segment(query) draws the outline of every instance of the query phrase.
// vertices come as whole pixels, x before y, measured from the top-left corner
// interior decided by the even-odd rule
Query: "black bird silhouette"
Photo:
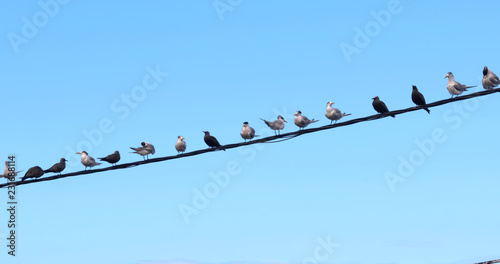
[[[425,105],[426,103],[424,96],[420,93],[415,85],[412,86],[413,88],[411,97],[413,102],[417,105],[422,106],[420,105]],[[425,110],[430,114],[430,110],[427,108],[422,108]]]
[[[35,167],[30,168],[27,172],[23,178],[22,176],[22,181],[23,181],[28,178],[37,178],[41,177],[44,173],[43,169],[42,168],[38,166],[33,166]]]
[[[67,160],[65,158],[61,158],[59,163],[54,164],[53,166],[46,170],[44,170],[44,173],[52,172],[57,173],[60,175],[62,171],[66,168],[66,162]]]
[[[378,96],[374,96],[376,97],[372,98],[373,100],[372,104],[374,109],[379,113],[382,114],[390,111],[388,109],[384,102],[380,100]],[[394,115],[390,115],[394,118],[396,116]]]
[[[212,148],[216,148],[221,147],[221,146],[217,139],[213,136],[212,137],[208,131],[202,131],[205,133],[204,140],[207,145]],[[221,149],[224,150],[225,152],[225,149]]]
[[[115,151],[114,153],[102,158],[98,158],[99,160],[108,162],[109,163],[113,165],[111,166],[116,166],[116,163],[120,160],[120,156],[119,151]]]

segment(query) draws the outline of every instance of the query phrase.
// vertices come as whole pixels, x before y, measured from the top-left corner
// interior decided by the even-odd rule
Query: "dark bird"
[[[120,160],[120,156],[119,151],[115,151],[114,153],[102,158],[98,158],[99,160],[108,162],[109,163],[113,166],[116,166],[116,163]]]
[[[376,97],[372,98],[373,100],[372,104],[374,109],[379,113],[381,114],[389,112],[389,111],[387,107],[384,102],[380,100],[378,96],[374,96]],[[390,115],[394,118],[396,116],[394,115]]]
[[[425,105],[426,103],[424,96],[420,93],[415,85],[412,86],[413,88],[411,97],[413,102],[417,105],[422,106],[420,105]],[[427,108],[422,108],[425,110],[430,114],[430,110]]]
[[[490,90],[500,85],[500,81],[499,77],[490,70],[485,66],[483,70],[483,75],[482,84],[484,89]]]
[[[22,181],[23,181],[28,178],[37,178],[41,177],[44,173],[43,169],[42,168],[38,166],[33,166],[35,167],[30,168],[27,172],[23,178],[22,176]]]
[[[44,170],[44,173],[52,172],[57,173],[60,175],[62,171],[66,168],[66,162],[67,160],[65,158],[61,158],[59,163],[54,164],[53,166],[46,170]]]
[[[213,136],[212,137],[208,131],[202,131],[205,133],[204,140],[207,145],[212,148],[216,148],[221,147],[221,146],[217,139]],[[225,152],[225,149],[221,149],[224,150]]]

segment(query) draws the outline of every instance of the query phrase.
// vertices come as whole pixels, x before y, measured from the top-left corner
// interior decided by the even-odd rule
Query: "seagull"
[[[331,120],[331,125],[335,120],[335,123],[343,117],[351,115],[352,114],[340,113],[342,112],[338,109],[331,106],[335,103],[333,102],[328,102],[327,105],[327,107],[325,115],[327,118]]]
[[[499,77],[490,70],[489,69],[489,68],[485,66],[483,70],[483,75],[482,84],[484,88],[484,89],[491,90],[499,85],[500,85],[500,81]]]
[[[417,105],[422,106],[420,105],[425,105],[426,103],[424,96],[420,93],[415,85],[413,85],[412,88],[413,88],[411,97],[413,102]],[[425,110],[430,114],[430,110],[427,108],[422,108]]]
[[[116,166],[116,163],[121,159],[119,151],[115,151],[114,153],[102,158],[98,158],[99,160],[108,162],[109,163],[113,166]]]
[[[149,158],[149,154],[155,154],[155,149],[153,145],[151,143],[147,142],[141,142],[141,147],[136,148],[130,147],[135,152],[132,152],[140,155],[144,157],[142,158],[145,160],[147,159],[143,156],[146,156],[148,160]]]
[[[14,180],[14,179],[17,175],[19,173],[23,171],[16,171],[18,172],[10,171],[9,170],[9,162],[7,161],[5,161],[5,168],[3,174],[4,175],[0,175],[3,177],[10,180],[10,179]],[[13,174],[14,175],[9,175],[9,173]]]
[[[67,160],[65,158],[61,158],[59,163],[54,164],[54,165],[47,170],[44,170],[44,173],[52,172],[57,173],[60,175],[62,171],[66,168],[66,162]]]
[[[449,73],[444,77],[449,79],[448,80],[447,88],[452,97],[452,99],[455,94],[457,96],[461,94],[469,88],[476,87],[476,85],[472,86],[469,86],[463,85],[458,82],[454,80],[454,76],[451,72],[447,72]]]
[[[314,123],[320,121],[315,119],[309,120],[306,116],[302,116],[301,113],[301,111],[297,111],[295,114],[294,122],[299,128],[299,130],[303,129],[309,125],[309,124]]]
[[[204,140],[207,145],[212,148],[216,148],[221,147],[220,143],[218,141],[215,137],[211,136],[209,132],[207,131],[202,131],[205,133]],[[225,152],[225,149],[221,149],[224,150]]]
[[[247,139],[250,140],[257,136],[257,137],[260,135],[255,135],[255,130],[251,127],[250,127],[248,122],[244,122],[243,125],[242,129],[240,133],[241,137],[245,140],[245,143]]]
[[[287,122],[280,114],[277,118],[277,120],[270,122],[272,121],[267,121],[261,118],[260,119],[264,121],[271,129],[275,131],[275,135],[278,135],[280,134],[280,130],[283,130],[285,126],[284,122],[288,123]],[[277,134],[276,133],[277,130]]]
[[[186,142],[183,140],[186,139],[182,136],[178,136],[177,142],[175,144],[175,148],[178,152],[178,155],[184,152],[185,152],[187,145],[186,147]]]
[[[81,162],[85,167],[85,171],[87,167],[89,167],[89,171],[92,167],[99,165],[101,165],[101,163],[96,162],[94,158],[88,155],[89,154],[85,151],[81,151],[83,152],[78,152],[75,154],[81,154]]]
[[[22,177],[21,181],[23,181],[28,178],[37,178],[41,177],[44,173],[43,169],[42,168],[38,166],[33,166],[35,167],[30,168],[27,172],[24,177]]]
[[[374,109],[379,113],[382,114],[390,111],[388,109],[384,102],[380,100],[378,96],[374,96],[376,97],[372,98],[373,100],[372,104]],[[390,115],[394,118],[396,116],[394,115]]]

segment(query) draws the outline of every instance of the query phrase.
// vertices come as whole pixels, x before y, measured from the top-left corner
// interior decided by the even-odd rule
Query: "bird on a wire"
[[[467,86],[455,81],[454,76],[452,73],[453,72],[448,72],[448,74],[444,77],[447,78],[448,78],[447,88],[452,97],[456,95],[457,97],[469,88],[477,87],[475,86],[477,85],[471,86]]]
[[[376,97],[372,98],[373,100],[372,104],[374,109],[379,113],[382,114],[389,112],[389,111],[387,107],[384,102],[380,100],[378,96],[374,96]],[[390,115],[394,118],[395,116],[394,114]]]
[[[499,77],[495,74],[486,66],[485,66],[483,70],[483,75],[482,84],[484,89],[491,90],[499,85],[500,85],[500,81]]]
[[[38,178],[42,176],[43,176],[44,172],[42,168],[38,166],[33,166],[35,167],[31,167],[26,173],[24,177],[22,177],[21,181],[23,181],[29,178]]]
[[[119,151],[115,151],[115,152],[111,154],[106,156],[107,157],[98,158],[99,160],[108,162],[109,163],[113,166],[116,166],[116,163],[121,159]]]
[[[284,122],[288,123],[280,114],[275,121],[267,121],[261,118],[260,119],[264,121],[268,127],[275,131],[275,135],[280,135],[280,130],[283,130],[285,126]]]
[[[13,167],[9,166],[9,162],[7,161],[5,161],[5,167],[2,177],[3,177],[10,180],[14,180],[18,173],[23,172],[21,171],[13,171],[8,169]]]
[[[331,125],[335,120],[335,123],[343,117],[351,115],[349,112],[349,114],[343,113],[338,109],[337,108],[333,108],[332,105],[335,103],[333,102],[328,102],[327,105],[327,107],[325,115],[330,121],[331,119]]]
[[[251,127],[250,127],[248,122],[244,122],[243,125],[242,129],[240,133],[241,136],[245,141],[253,139],[254,137],[258,137],[260,135],[255,135],[255,130]]]
[[[87,152],[86,151],[82,151],[80,152],[75,153],[77,154],[81,154],[81,162],[85,167],[85,171],[89,166],[89,171],[92,167],[97,166],[102,164],[100,163],[95,161],[95,160],[93,157],[89,156]]]
[[[294,122],[299,128],[299,130],[302,130],[310,124],[314,123],[320,121],[318,120],[313,119],[311,120],[307,118],[308,117],[302,115],[301,111],[297,111],[294,116]]]
[[[184,152],[186,152],[185,151],[187,147],[186,142],[183,140],[186,139],[182,136],[178,136],[178,138],[175,144],[175,149],[177,150],[178,154],[178,155]]]
[[[149,159],[149,154],[155,155],[155,149],[153,145],[151,143],[147,142],[141,142],[141,147],[136,147],[138,148],[129,147],[135,152],[132,152],[140,155],[143,156],[143,159],[146,160],[146,158]]]
[[[202,131],[205,133],[204,138],[205,143],[211,148],[219,148],[223,150],[225,151],[225,149],[221,148],[221,145],[215,137],[210,135],[209,131]]]
[[[426,103],[424,96],[419,92],[417,87],[414,84],[412,87],[412,93],[411,97],[413,102],[417,105],[422,106],[420,105],[425,105]],[[430,110],[427,108],[422,108],[425,110],[430,114]]]
[[[59,162],[53,165],[53,166],[46,170],[44,170],[44,173],[52,172],[57,173],[60,175],[61,175],[61,173],[66,167],[66,161],[68,161],[64,158],[61,158]]]

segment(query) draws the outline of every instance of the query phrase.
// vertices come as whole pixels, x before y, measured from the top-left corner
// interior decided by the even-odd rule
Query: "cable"
[[[414,111],[417,111],[423,108],[430,108],[450,103],[487,95],[497,92],[500,92],[500,88],[496,88],[498,89],[486,90],[470,94],[448,99],[438,101],[421,106],[417,106],[399,110],[392,111],[382,114],[377,114],[334,124],[313,128],[305,129],[287,133],[239,143],[224,145],[218,148],[211,148],[194,151],[173,156],[168,156],[150,159],[143,161],[122,164],[115,166],[105,168],[74,172],[65,174],[39,178],[30,180],[10,182],[4,184],[0,184],[0,188],[5,188],[8,186],[15,185],[15,186],[59,179],[69,177],[95,173],[113,170],[124,169],[141,165],[194,156],[223,149],[231,149],[254,144],[265,143],[276,143],[292,139],[299,136],[324,130],[351,125],[358,123],[380,119],[392,115],[398,115]]]

